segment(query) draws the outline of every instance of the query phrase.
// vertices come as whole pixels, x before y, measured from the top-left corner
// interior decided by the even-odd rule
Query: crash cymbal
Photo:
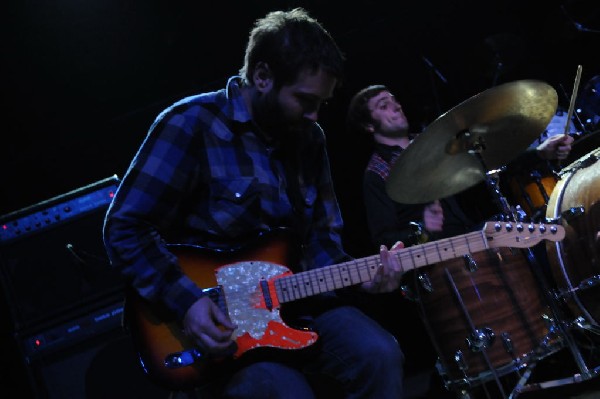
[[[491,88],[470,98],[439,117],[428,126],[402,153],[390,172],[386,185],[387,194],[397,202],[408,204],[426,203],[458,193],[484,180],[488,171],[499,169],[508,163],[527,148],[544,130],[554,115],[558,104],[558,97],[554,88],[544,82],[532,80],[520,80]]]

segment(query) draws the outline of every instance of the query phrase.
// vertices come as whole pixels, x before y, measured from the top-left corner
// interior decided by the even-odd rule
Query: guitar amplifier
[[[33,331],[40,331],[76,318],[94,308],[99,301],[122,296],[124,283],[116,271],[111,270],[102,239],[102,229],[104,216],[119,183],[117,176],[113,176],[9,214],[0,217],[0,279],[6,300],[6,306],[12,325],[10,329],[21,336],[28,335]]]

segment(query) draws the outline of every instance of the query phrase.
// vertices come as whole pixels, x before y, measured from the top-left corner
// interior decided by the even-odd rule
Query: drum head
[[[600,147],[565,167],[560,173],[561,177],[556,186],[549,201],[547,209],[547,218],[558,219],[565,228],[566,236],[561,242],[547,243],[547,249],[553,276],[556,281],[559,296],[568,304],[573,314],[573,318],[582,317],[591,324],[600,328]]]

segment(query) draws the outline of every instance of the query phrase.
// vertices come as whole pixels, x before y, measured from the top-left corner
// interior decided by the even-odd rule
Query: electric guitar
[[[204,290],[238,327],[232,335],[237,348],[232,355],[219,359],[203,356],[182,331],[180,324],[162,310],[150,304],[131,289],[126,295],[126,315],[130,332],[141,363],[146,373],[160,385],[177,390],[199,385],[211,379],[211,375],[219,372],[219,367],[240,358],[245,353],[260,347],[292,350],[308,347],[317,341],[318,333],[305,329],[296,329],[286,325],[279,311],[282,304],[369,281],[374,277],[380,263],[380,256],[376,255],[308,271],[293,274],[284,264],[289,261],[292,247],[288,235],[270,233],[257,239],[259,245],[246,246],[231,252],[220,252],[189,245],[171,245],[170,248],[177,257],[183,272],[201,287],[211,287]],[[543,240],[561,241],[566,233],[561,225],[489,221],[482,230],[402,249],[394,253],[405,272],[446,260],[492,248],[505,247],[528,248]]]

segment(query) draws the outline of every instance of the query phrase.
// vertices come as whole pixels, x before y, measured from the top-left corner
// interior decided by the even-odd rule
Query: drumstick
[[[577,95],[579,83],[580,83],[582,67],[581,65],[578,65],[578,67],[575,80],[573,92],[571,96],[568,112],[566,124],[564,129],[564,133],[565,137],[568,134],[570,121],[572,117],[573,113],[574,106]]]

